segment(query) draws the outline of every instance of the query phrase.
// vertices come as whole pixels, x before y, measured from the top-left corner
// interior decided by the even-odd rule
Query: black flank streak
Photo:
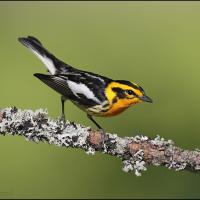
[[[105,108],[110,105],[109,104],[109,103],[106,104],[102,107]]]

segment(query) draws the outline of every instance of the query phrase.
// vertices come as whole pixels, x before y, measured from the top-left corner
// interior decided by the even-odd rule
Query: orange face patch
[[[136,104],[140,102],[142,102],[137,98],[133,98],[135,99],[118,99],[118,101],[116,103],[112,104],[112,105],[108,111],[104,113],[102,113],[102,116],[108,117],[110,116],[114,116],[118,114],[119,114],[124,111],[129,107],[132,105]]]

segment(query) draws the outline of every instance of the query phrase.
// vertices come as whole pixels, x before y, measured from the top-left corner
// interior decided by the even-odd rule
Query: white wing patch
[[[56,69],[54,65],[52,60],[45,56],[40,55],[38,52],[32,49],[30,49],[44,64],[48,69],[50,73],[50,74],[55,75],[56,71]]]
[[[69,87],[75,96],[76,95],[78,98],[78,94],[83,94],[83,95],[87,97],[85,98],[91,99],[98,103],[101,103],[95,96],[93,92],[84,84],[80,83],[78,83],[68,80],[67,82]]]

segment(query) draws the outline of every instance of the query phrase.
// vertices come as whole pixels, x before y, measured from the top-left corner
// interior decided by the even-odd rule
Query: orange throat
[[[107,112],[103,113],[102,117],[103,116],[108,117],[117,115],[124,111],[131,106],[136,104],[140,102],[138,99],[134,99],[131,101],[128,99],[118,99],[118,101],[116,103],[112,104],[110,108]]]

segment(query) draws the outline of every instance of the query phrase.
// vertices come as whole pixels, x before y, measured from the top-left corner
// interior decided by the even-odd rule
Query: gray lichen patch
[[[156,136],[158,137],[156,137],[152,140],[151,141],[152,144],[156,146],[167,146],[174,145],[174,142],[171,140],[166,140],[158,135]]]
[[[16,134],[25,136],[27,140],[31,140],[35,142],[44,141],[48,142],[50,144],[54,144],[60,146],[70,146],[71,143],[76,147],[84,145],[87,138],[88,134],[87,128],[84,128],[80,125],[76,124],[76,128],[68,121],[64,122],[59,120],[53,120],[47,117],[48,114],[46,110],[39,109],[35,111],[29,110],[23,111],[14,107],[1,110],[4,116],[0,124],[0,130],[1,134],[8,133],[13,135]]]
[[[124,160],[123,163],[123,171],[128,172],[135,170],[133,171],[135,171],[135,175],[137,176],[141,176],[141,172],[147,170],[146,166],[145,166],[146,164],[144,160],[144,154],[143,150],[139,150],[138,152],[134,154],[131,158],[128,159],[130,160]]]

